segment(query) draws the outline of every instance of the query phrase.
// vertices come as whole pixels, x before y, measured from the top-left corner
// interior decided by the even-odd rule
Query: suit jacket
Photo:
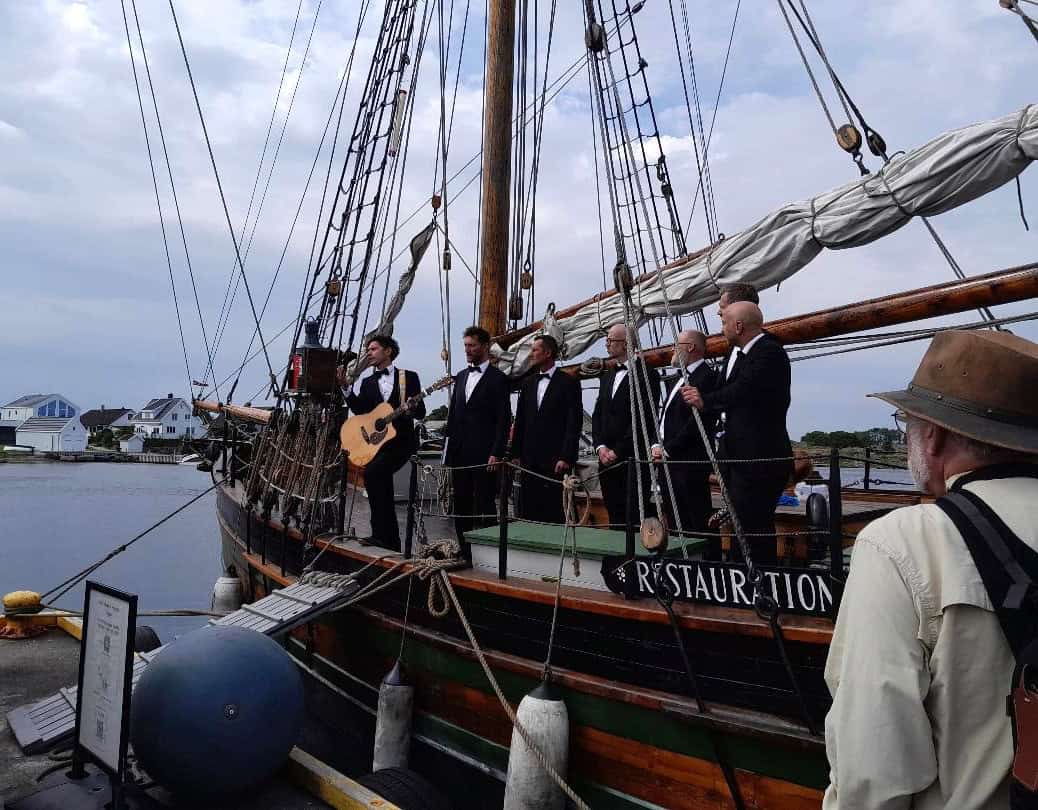
[[[708,458],[707,452],[693,415],[693,408],[684,402],[680,394],[676,394],[669,403],[665,403],[666,409],[662,415],[664,429],[662,446],[669,458],[677,461],[704,460]],[[700,393],[704,396],[716,388],[716,373],[704,361],[689,375],[689,384],[699,389]],[[713,437],[716,424],[716,414],[705,410],[701,415],[708,437]],[[707,465],[690,465],[689,472],[699,472],[706,476],[711,470]],[[667,397],[674,385],[681,385],[681,377],[669,382],[669,386],[663,392],[663,397]]]
[[[762,458],[791,456],[792,450],[786,427],[786,417],[790,402],[791,369],[789,359],[782,345],[766,331],[748,353],[741,353],[727,381],[723,380],[724,368],[719,371],[718,387],[703,396],[705,409],[716,414],[724,412],[726,416],[723,444],[725,455],[730,458]]]
[[[641,361],[629,361],[627,373],[613,396],[612,389],[616,374],[615,368],[609,370],[600,377],[600,387],[592,417],[592,434],[595,447],[605,446],[613,450],[621,460],[634,457],[635,440],[632,431],[631,408],[631,373],[639,374],[639,382],[644,382],[644,376],[636,366]],[[643,393],[643,412],[646,416],[650,445],[656,441],[656,426],[651,403],[658,403],[660,386],[659,376],[655,369],[648,367],[649,391]],[[644,458],[648,450],[641,438],[641,431],[639,426],[638,445],[641,449],[640,455]]]
[[[368,413],[385,401],[395,408],[399,407],[402,402],[399,381],[399,370],[395,368],[391,372],[393,379],[393,388],[388,401],[383,399],[377,376],[373,374],[364,378],[360,385],[359,392],[354,394],[351,388],[345,401],[353,413],[360,414]],[[397,436],[393,441],[402,443],[412,450],[417,448],[417,438],[413,420],[425,418],[426,412],[424,401],[419,401],[412,415],[403,415],[393,423]],[[405,387],[404,399],[418,395],[422,390],[417,372],[405,370]]]
[[[470,372],[467,368],[455,375],[446,429],[447,445],[445,463],[450,466],[464,466],[486,463],[490,456],[503,457],[511,421],[510,388],[508,377],[491,363],[480,376],[468,401],[465,400],[466,383]]]
[[[556,368],[549,381],[539,408],[537,402],[539,374],[535,374],[523,384],[519,392],[513,441],[513,456],[521,459],[524,466],[530,469],[553,472],[555,464],[560,460],[567,462],[571,467],[575,465],[582,422],[581,386],[576,378]]]

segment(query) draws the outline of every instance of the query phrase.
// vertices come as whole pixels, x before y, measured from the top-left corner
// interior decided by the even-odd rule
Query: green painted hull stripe
[[[417,712],[413,719],[413,730],[416,735],[432,740],[438,744],[486,764],[503,774],[507,772],[508,748],[425,712]],[[571,783],[575,791],[587,802],[598,810],[666,810],[659,806],[598,783],[576,780]],[[310,661],[309,666],[339,688],[351,693],[360,685],[360,691],[369,692],[373,688],[317,654]],[[307,662],[303,646],[295,639],[289,649],[302,663]],[[375,711],[372,705],[367,711]]]
[[[605,732],[677,753],[715,762],[714,750],[705,729],[689,724],[655,711],[561,687],[572,723],[592,727]],[[824,789],[828,784],[828,766],[824,753],[770,745],[761,740],[729,734],[720,734],[731,765],[739,769],[817,789]],[[489,685],[480,665],[411,636],[404,647],[404,662],[415,669],[432,674],[436,679],[456,682],[467,687],[490,693]],[[399,633],[356,621],[356,615],[345,618],[351,637],[365,636],[365,644],[388,658],[395,657],[400,646]],[[514,704],[537,685],[536,680],[505,670],[497,670],[494,674],[507,698]]]

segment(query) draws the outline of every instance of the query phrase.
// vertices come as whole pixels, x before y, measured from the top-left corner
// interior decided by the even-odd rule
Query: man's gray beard
[[[911,425],[908,430],[908,465],[910,473],[918,488],[925,492],[929,492],[929,485],[931,476],[926,463],[926,459],[921,442],[914,429]]]

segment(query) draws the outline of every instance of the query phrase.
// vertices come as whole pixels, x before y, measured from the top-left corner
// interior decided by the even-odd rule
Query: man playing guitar
[[[340,366],[336,373],[347,405],[354,414],[368,413],[384,402],[397,409],[411,397],[418,397],[413,405],[407,406],[407,415],[393,422],[397,434],[382,446],[375,457],[364,468],[364,477],[370,512],[372,542],[385,548],[400,549],[401,545],[394,500],[393,476],[417,450],[418,441],[413,420],[425,418],[426,412],[424,402],[420,397],[421,387],[417,372],[395,368],[394,363],[400,351],[398,343],[389,335],[377,334],[369,337],[366,348],[368,361],[373,371],[360,382],[359,391],[355,393],[344,368]]]

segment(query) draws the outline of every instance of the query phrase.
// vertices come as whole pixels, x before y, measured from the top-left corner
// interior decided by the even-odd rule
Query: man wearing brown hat
[[[896,420],[906,424],[910,471],[920,488],[937,498],[952,493],[946,500],[898,509],[866,526],[857,537],[825,672],[834,703],[826,721],[826,745],[832,774],[824,808],[950,808],[1008,808],[1008,776],[1013,756],[1013,737],[1005,706],[1015,659],[974,559],[977,534],[967,543],[961,519],[948,504],[970,502],[1023,555],[1038,549],[1038,345],[1009,333],[948,331],[934,338],[907,390],[872,395],[897,407]]]

